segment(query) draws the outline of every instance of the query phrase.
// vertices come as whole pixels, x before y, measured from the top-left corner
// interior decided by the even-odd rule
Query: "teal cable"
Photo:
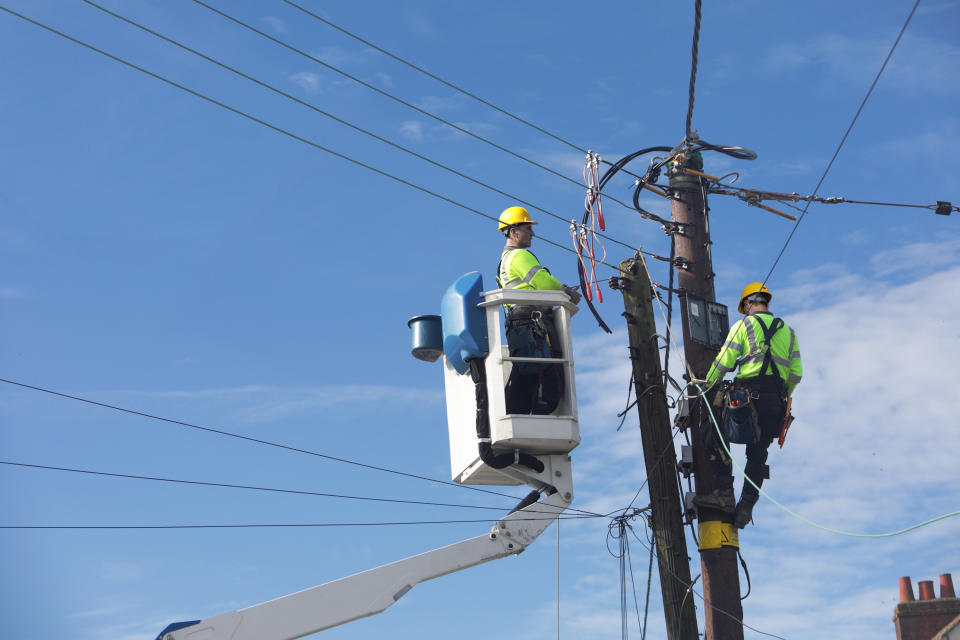
[[[826,532],[848,537],[863,538],[882,538],[898,536],[941,520],[960,515],[960,510],[945,514],[908,527],[903,529],[891,532],[874,534],[848,532],[827,527],[814,522],[788,508],[769,495],[753,482],[745,473],[744,469],[734,458],[724,440],[721,430],[703,390],[695,386],[709,413],[722,447],[740,472],[744,474],[744,479],[757,489],[761,495],[788,514],[809,525]]]

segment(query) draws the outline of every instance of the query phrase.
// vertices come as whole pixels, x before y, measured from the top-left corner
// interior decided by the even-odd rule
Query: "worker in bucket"
[[[526,209],[517,205],[504,209],[499,218],[499,229],[507,239],[497,270],[497,282],[501,289],[563,290],[575,305],[581,297],[576,289],[560,283],[529,249],[535,236],[532,226],[538,223],[531,219]],[[554,412],[563,396],[564,382],[560,364],[514,363],[505,391],[506,413],[546,415]],[[552,307],[517,305],[504,305],[506,309],[506,334],[510,357],[561,357],[561,349],[554,323]]]
[[[720,446],[709,447],[718,488],[714,493],[696,501],[697,505],[734,513],[734,525],[742,530],[752,519],[752,511],[759,498],[759,488],[769,475],[769,468],[766,464],[768,449],[774,439],[784,435],[789,423],[789,399],[802,377],[802,364],[796,332],[769,311],[772,294],[762,282],[752,282],[743,289],[738,309],[745,317],[733,325],[724,344],[705,377],[708,386],[720,381],[727,373],[737,370],[733,383],[722,388],[714,404],[723,407],[721,430],[726,441],[746,444],[745,477],[740,501],[733,505],[733,481],[730,462]],[[710,436],[716,436],[710,424]]]

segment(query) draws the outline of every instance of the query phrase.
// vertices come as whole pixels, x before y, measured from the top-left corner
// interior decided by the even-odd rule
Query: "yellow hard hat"
[[[772,299],[772,294],[764,284],[760,282],[750,282],[743,290],[738,308],[739,313],[745,313],[744,306],[744,301],[750,296],[759,293],[765,294]]]
[[[499,225],[498,230],[502,231],[507,227],[526,223],[533,224],[539,224],[530,218],[529,214],[526,209],[520,206],[513,206],[504,210],[499,217]]]

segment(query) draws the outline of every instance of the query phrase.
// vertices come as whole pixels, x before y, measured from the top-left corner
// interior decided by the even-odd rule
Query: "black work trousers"
[[[553,413],[557,408],[564,394],[564,380],[561,364],[520,363],[514,362],[505,390],[506,410],[507,414],[524,414],[545,415]],[[511,357],[563,357],[551,312],[546,308],[537,319],[530,317],[530,312],[523,313],[525,308],[520,308],[520,312],[512,311],[507,318],[507,338],[509,353]]]
[[[744,479],[742,494],[759,495],[758,489],[768,475],[766,463],[768,456],[768,449],[774,439],[779,437],[786,411],[786,395],[782,381],[778,376],[769,375],[737,380],[736,384],[749,390],[757,411],[760,436],[757,442],[746,445],[746,457],[745,474],[756,486]],[[714,473],[717,480],[717,486],[732,486],[732,464],[719,462],[724,456],[717,452],[712,458],[720,464],[713,464]]]

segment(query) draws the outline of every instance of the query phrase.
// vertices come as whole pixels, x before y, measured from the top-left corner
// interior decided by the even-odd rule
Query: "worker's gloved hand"
[[[578,304],[581,299],[581,295],[577,292],[576,287],[570,287],[564,284],[562,287],[563,292],[567,294],[573,304]]]

